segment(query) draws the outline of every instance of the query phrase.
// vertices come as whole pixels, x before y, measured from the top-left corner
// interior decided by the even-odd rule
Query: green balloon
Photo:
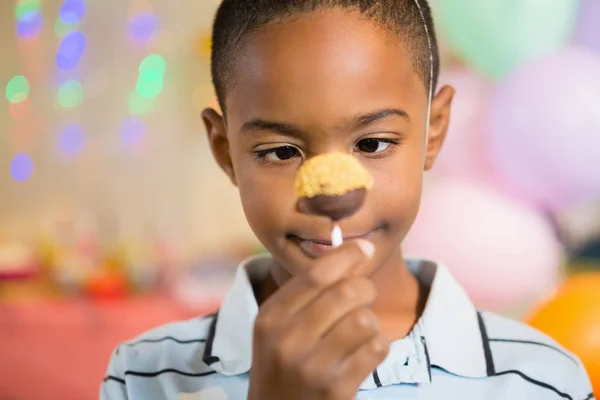
[[[530,59],[555,51],[565,45],[569,40],[576,24],[578,8],[578,2],[574,0],[437,0],[433,3],[435,16],[440,28],[440,33],[457,54],[474,67],[495,78],[499,78],[505,75],[516,66]]]

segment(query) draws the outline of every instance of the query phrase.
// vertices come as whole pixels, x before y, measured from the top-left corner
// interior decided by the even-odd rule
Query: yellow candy
[[[297,196],[301,198],[311,198],[318,195],[337,196],[341,196],[353,190],[364,188],[369,191],[373,185],[373,179],[368,171],[356,158],[351,155],[343,153],[325,153],[311,158],[305,162],[297,172],[295,184],[295,191]]]

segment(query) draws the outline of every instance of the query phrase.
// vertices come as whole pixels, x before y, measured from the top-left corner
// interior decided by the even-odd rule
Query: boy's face
[[[280,274],[294,274],[309,267],[312,259],[330,247],[322,243],[330,241],[331,221],[326,218],[300,213],[294,190],[296,172],[303,160],[324,152],[347,152],[356,156],[371,173],[375,183],[359,213],[340,222],[345,238],[366,237],[376,245],[376,253],[367,275],[390,259],[412,225],[419,207],[424,168],[430,168],[444,138],[453,91],[449,88],[442,89],[433,103],[429,144],[426,151],[425,137],[428,93],[413,67],[410,55],[394,35],[357,14],[336,10],[316,12],[261,29],[244,43],[237,57],[236,79],[226,98],[227,121],[223,122],[215,112],[206,109],[204,116],[215,157],[239,189],[244,210],[251,227],[281,268]]]

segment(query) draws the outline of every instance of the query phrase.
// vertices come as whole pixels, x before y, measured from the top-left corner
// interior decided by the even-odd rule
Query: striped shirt
[[[443,265],[421,260],[407,260],[410,270],[421,282],[430,287],[430,293],[423,313],[408,336],[391,344],[389,355],[361,385],[356,399],[508,399],[512,400],[549,399],[589,400],[594,399],[589,379],[579,360],[545,335],[521,323],[490,313],[477,311],[465,292]],[[247,397],[251,360],[253,324],[258,310],[251,283],[264,278],[268,272],[269,258],[256,256],[243,263],[238,269],[231,288],[217,314],[169,324],[154,329],[133,340],[119,345],[112,356],[100,392],[101,400],[122,400],[195,399],[210,400],[243,399]]]

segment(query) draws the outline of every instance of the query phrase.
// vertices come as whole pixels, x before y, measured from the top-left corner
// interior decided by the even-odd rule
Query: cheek
[[[405,235],[414,221],[419,208],[423,179],[423,171],[420,158],[412,156],[416,152],[409,152],[405,154],[398,154],[385,167],[373,171],[375,182],[375,186],[373,190],[373,200],[378,213],[389,225],[393,235]]]
[[[261,241],[268,242],[271,235],[279,235],[284,228],[286,222],[295,212],[296,199],[293,188],[293,183],[295,175],[295,169],[291,167],[266,167],[257,165],[253,159],[245,163],[236,174],[239,178],[238,183],[242,205],[250,226]]]

